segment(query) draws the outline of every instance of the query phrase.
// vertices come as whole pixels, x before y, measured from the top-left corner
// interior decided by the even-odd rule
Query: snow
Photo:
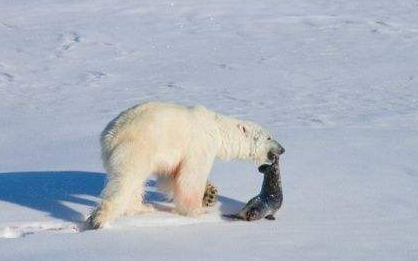
[[[418,168],[416,162],[418,155],[418,6],[415,0],[334,1],[316,0],[308,1],[188,0],[162,1],[70,0],[0,0],[0,261],[29,260],[35,261],[62,260],[227,260],[418,260]],[[200,218],[186,218],[171,213],[172,204],[156,191],[154,181],[148,183],[146,199],[158,207],[158,213],[122,218],[104,230],[86,231],[82,224],[98,200],[105,178],[100,159],[98,137],[105,124],[125,108],[150,99],[187,104],[201,104],[216,111],[257,122],[271,130],[287,150],[281,161],[285,202],[275,221],[231,222],[221,219],[221,213],[235,212],[260,190],[262,178],[253,164],[244,162],[216,162],[211,177],[221,193],[219,203]]]

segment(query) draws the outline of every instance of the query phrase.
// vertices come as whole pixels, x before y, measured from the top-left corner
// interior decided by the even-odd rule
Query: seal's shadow
[[[218,200],[220,204],[220,211],[222,215],[229,214],[234,214],[238,213],[245,204],[244,202],[240,201],[227,197],[219,195],[218,198]],[[222,219],[229,220],[229,219],[222,216]]]
[[[81,213],[77,211],[65,204],[69,202],[88,206],[93,208],[99,199],[102,190],[105,184],[105,173],[78,171],[42,171],[40,172],[18,172],[0,173],[0,201],[4,201],[47,213],[53,217],[67,221],[78,222],[84,222],[85,216]],[[238,211],[245,203],[223,196],[219,196],[220,209],[223,214],[234,213]],[[145,195],[145,201],[155,203],[166,201],[166,197],[162,194],[158,192],[152,191],[156,185],[154,180],[147,181],[147,187]]]

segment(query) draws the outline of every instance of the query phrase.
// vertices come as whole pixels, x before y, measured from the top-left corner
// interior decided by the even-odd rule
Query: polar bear
[[[151,174],[157,175],[164,185],[166,191],[172,191],[176,212],[182,215],[195,216],[202,213],[202,199],[208,176],[211,170],[215,158],[226,160],[238,158],[252,161],[258,164],[265,163],[271,163],[277,153],[281,154],[284,150],[278,142],[274,140],[269,132],[253,122],[240,120],[211,111],[201,106],[187,107],[175,104],[159,102],[148,102],[128,109],[122,112],[106,126],[101,135],[102,157],[104,167],[108,174],[108,181],[102,193],[102,200],[87,221],[92,228],[99,228],[123,215],[137,214],[152,211],[152,207],[143,203],[144,184]]]

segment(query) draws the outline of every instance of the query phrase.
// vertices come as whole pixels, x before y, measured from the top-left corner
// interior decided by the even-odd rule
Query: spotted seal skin
[[[238,214],[234,214],[224,215],[225,217],[234,219],[238,219],[247,221],[251,221],[258,220],[264,218],[271,220],[275,220],[274,214],[279,210],[282,204],[283,200],[283,195],[279,165],[279,156],[275,156],[274,162],[270,165],[266,164],[259,166],[259,172],[264,173],[264,178],[261,191],[259,195],[251,199]]]

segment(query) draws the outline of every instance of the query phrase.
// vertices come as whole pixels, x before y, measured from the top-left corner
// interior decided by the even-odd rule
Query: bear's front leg
[[[178,174],[175,179],[174,194],[174,200],[176,207],[176,212],[182,215],[191,216],[195,216],[205,213],[202,205],[202,199],[203,199],[206,186],[207,178],[210,170],[211,164],[204,165],[200,162],[201,163],[192,164],[193,161],[189,161],[190,165],[183,166],[181,170]]]
[[[157,177],[157,186],[158,190],[166,195],[167,199],[171,199],[173,198],[173,194],[172,194],[175,188],[175,179],[171,176],[163,175],[161,175]],[[204,194],[202,200],[202,206],[205,207],[210,207],[214,206],[218,199],[218,191],[214,183],[209,180],[207,180],[205,189]]]

